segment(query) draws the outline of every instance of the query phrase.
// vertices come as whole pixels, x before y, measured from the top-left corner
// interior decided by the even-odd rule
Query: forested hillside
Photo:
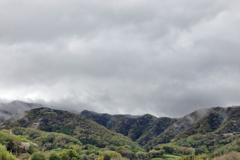
[[[39,108],[28,111],[24,117],[16,121],[12,121],[12,119],[6,120],[2,125],[4,129],[9,129],[17,127],[32,128],[38,129],[42,131],[51,132],[64,133],[62,134],[70,135],[78,139],[84,144],[93,144],[99,147],[104,147],[111,144],[116,146],[129,145],[136,147],[139,146],[130,139],[126,137],[121,134],[111,131],[104,127],[91,120],[87,119],[83,117],[67,111],[58,110],[54,110],[49,108]]]
[[[81,159],[96,159],[101,160],[105,158],[115,159],[148,160],[155,158],[169,159],[176,158],[185,160],[196,159],[213,159],[222,155],[230,157],[233,156],[239,156],[235,151],[240,152],[239,146],[240,144],[240,107],[227,107],[229,108],[216,107],[205,109],[195,111],[181,118],[156,117],[149,114],[139,116],[101,114],[84,110],[80,115],[70,112],[61,110],[57,110],[40,106],[40,108],[36,108],[25,112],[21,118],[19,115],[12,116],[1,124],[0,139],[0,149],[4,155],[0,155],[5,159],[9,157],[22,159],[33,156],[39,158],[43,157],[50,160]],[[27,148],[20,146],[27,145]]]
[[[96,122],[106,127],[111,130],[115,131],[129,137],[130,138],[134,141],[136,141],[141,145],[145,145],[146,143],[165,131],[165,129],[166,129],[172,125],[177,119],[173,118],[164,117],[158,118],[152,115],[148,114],[143,115],[141,116],[123,115],[119,115],[101,114],[84,110],[86,111],[82,111],[80,115],[88,119],[91,119]]]
[[[188,147],[192,147],[197,154],[206,153],[211,154],[221,155],[230,151],[240,151],[237,148],[237,144],[240,131],[240,107],[236,106],[237,107],[231,107],[225,108],[219,107],[215,107],[207,109],[203,109],[195,111],[187,115],[182,118],[177,119],[167,118],[157,118],[146,125],[146,132],[142,131],[142,135],[135,141],[139,144],[147,148],[154,146],[159,146],[155,148],[160,148],[166,144],[175,146]],[[111,115],[107,114],[108,119],[104,117],[107,115],[105,114],[99,114],[92,112],[85,111],[80,114],[83,115],[87,118],[92,119],[100,124],[102,124],[98,122],[105,119],[106,124],[112,123],[113,119],[115,120],[113,124],[109,129],[119,128],[123,128],[123,130],[128,127],[130,134],[133,129],[135,127],[141,127],[141,124],[135,123],[134,122],[138,122],[143,116],[135,117],[135,121],[133,120],[131,121],[123,117],[127,115],[122,115],[117,118],[111,118],[116,115]],[[133,127],[129,127],[130,126],[125,124],[130,121],[131,123]],[[158,130],[158,133],[153,131]],[[125,119],[124,124],[122,121]],[[129,134],[125,134],[130,137]],[[114,130],[118,132],[118,130]]]

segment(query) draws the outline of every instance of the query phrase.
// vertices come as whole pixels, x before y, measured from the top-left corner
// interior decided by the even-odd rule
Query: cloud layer
[[[3,101],[16,99],[47,104],[62,107],[67,107],[79,111],[87,109],[98,112],[140,114],[149,113],[159,116],[171,116],[175,117],[182,116],[197,109],[216,106],[240,105],[240,99],[238,95],[240,91],[240,53],[240,9],[240,2],[236,0],[202,1],[183,0],[157,1],[153,0],[111,1],[107,0],[69,1],[55,0],[43,1],[37,0],[33,1],[1,0],[0,13],[0,97]]]

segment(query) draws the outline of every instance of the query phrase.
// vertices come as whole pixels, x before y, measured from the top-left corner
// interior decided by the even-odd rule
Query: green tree
[[[151,155],[152,153],[152,158],[158,158],[162,157],[165,152],[165,150],[162,150],[156,151],[154,151],[156,150],[152,151]]]
[[[196,150],[195,155],[202,154],[207,153],[205,154],[209,153],[209,152],[206,146],[202,146],[197,149]]]
[[[3,160],[18,160],[11,154],[13,153],[9,153],[6,148],[6,147],[0,144],[0,159]]]
[[[67,155],[63,155],[61,158],[61,160],[70,160],[70,157]]]
[[[148,153],[139,151],[139,152],[136,153],[136,156],[138,160],[150,160],[151,158],[150,154]]]
[[[35,153],[32,158],[32,160],[45,160],[45,159],[44,155],[43,155],[39,153]]]
[[[34,146],[31,142],[30,144],[30,146],[28,152],[28,153],[33,154],[34,152]]]
[[[71,149],[67,149],[65,150],[61,153],[60,154],[59,156],[64,160],[67,159],[65,160],[69,159],[72,159],[74,156],[77,160],[81,160],[82,158],[75,150]],[[64,158],[66,159],[63,159]]]
[[[50,155],[49,160],[61,160],[61,158],[56,154],[54,153]]]
[[[111,159],[110,156],[106,155],[104,156],[104,160],[110,160]]]

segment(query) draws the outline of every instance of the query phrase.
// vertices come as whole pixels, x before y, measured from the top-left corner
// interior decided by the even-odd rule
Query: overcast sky
[[[27,102],[36,102],[59,107],[65,107],[80,111],[84,109],[92,110],[97,112],[139,114],[149,113],[158,116],[167,116],[176,117],[183,116],[197,109],[218,106],[240,105],[240,0],[217,0],[213,1],[205,0],[125,0],[49,0],[45,1],[39,0],[0,0],[0,101],[4,102],[18,99]]]

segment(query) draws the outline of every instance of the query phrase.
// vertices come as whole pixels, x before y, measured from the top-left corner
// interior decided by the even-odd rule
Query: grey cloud
[[[87,38],[95,37],[95,35],[105,31],[113,31],[122,32],[126,34],[134,34],[133,37],[137,36],[136,33],[140,34],[141,37],[150,36],[156,37],[158,35],[166,34],[171,27],[185,30],[199,21],[213,17],[227,7],[225,1],[213,2],[209,2],[205,1],[201,2],[179,1],[172,1],[168,2],[164,1],[144,1],[132,2],[126,1],[111,3],[105,0],[100,2],[94,1],[71,1],[67,3],[63,1],[51,1],[47,2],[38,1],[30,2],[26,1],[16,2],[11,2],[3,0],[0,19],[1,19],[1,33],[3,40],[24,40],[28,41],[37,40],[46,40],[76,35]]]
[[[99,112],[139,114],[149,113],[159,116],[182,116],[197,109],[215,106],[239,105],[238,95],[239,69],[239,27],[239,2],[235,0],[231,1],[193,1],[188,0],[154,1],[119,1],[113,2],[107,1],[72,1],[68,2],[51,0],[47,2],[39,1],[7,1],[3,0],[0,9],[0,19],[1,23],[0,30],[0,98],[10,100],[17,99],[32,102],[37,102],[61,108],[67,107],[77,111],[87,109]]]

